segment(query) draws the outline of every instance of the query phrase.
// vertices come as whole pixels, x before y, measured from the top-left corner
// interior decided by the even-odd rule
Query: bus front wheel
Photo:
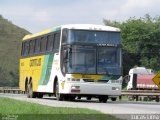
[[[56,94],[56,98],[58,101],[62,101],[63,99],[63,95],[59,93],[59,84],[57,80],[56,85],[55,94],[56,92],[55,96]]]

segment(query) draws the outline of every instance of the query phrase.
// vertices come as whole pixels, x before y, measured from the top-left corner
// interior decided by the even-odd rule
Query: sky
[[[137,18],[142,17],[146,14],[150,14],[153,17],[160,16],[160,0],[0,0],[0,13],[3,17],[7,19],[13,23],[27,30],[32,33],[38,32],[52,27],[67,24],[98,24],[103,25],[103,19],[113,20],[120,21],[124,21],[130,18],[131,17],[135,17]]]

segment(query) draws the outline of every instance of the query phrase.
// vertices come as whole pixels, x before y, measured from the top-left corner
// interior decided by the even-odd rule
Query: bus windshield
[[[120,62],[120,48],[114,47],[102,47],[84,46],[78,46],[74,45],[71,50],[69,54],[69,62],[67,66],[68,66],[67,71],[70,73],[95,74],[115,75],[121,75]]]
[[[87,48],[80,48],[74,47],[73,46],[72,51],[70,54],[69,60],[69,64],[70,72],[73,73],[83,73],[92,74],[96,74],[96,49],[90,48],[91,49]]]
[[[68,42],[70,43],[75,42],[88,43],[92,43],[107,44],[105,43],[110,44],[121,44],[120,41],[120,32],[104,31],[99,31],[89,30],[91,31],[87,30],[69,30],[68,37]]]

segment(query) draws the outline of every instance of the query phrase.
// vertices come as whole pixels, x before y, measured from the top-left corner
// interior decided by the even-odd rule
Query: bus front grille
[[[99,80],[87,79],[83,79],[83,81],[88,82],[101,82],[106,83],[110,80]]]

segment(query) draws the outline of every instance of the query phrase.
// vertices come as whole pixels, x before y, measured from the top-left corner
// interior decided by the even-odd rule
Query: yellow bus
[[[121,95],[122,77],[122,70],[121,47],[121,42],[120,29],[108,26],[97,25],[87,24],[71,24],[69,25],[64,25],[43,31],[35,34],[27,35],[23,38],[22,43],[21,55],[20,64],[20,76],[19,85],[21,90],[27,92],[27,97],[32,98],[42,98],[44,94],[55,95],[58,100],[72,100],[76,98],[87,97],[88,101],[93,97],[98,98],[100,102],[106,102],[110,97],[112,101],[116,101],[116,98]]]

